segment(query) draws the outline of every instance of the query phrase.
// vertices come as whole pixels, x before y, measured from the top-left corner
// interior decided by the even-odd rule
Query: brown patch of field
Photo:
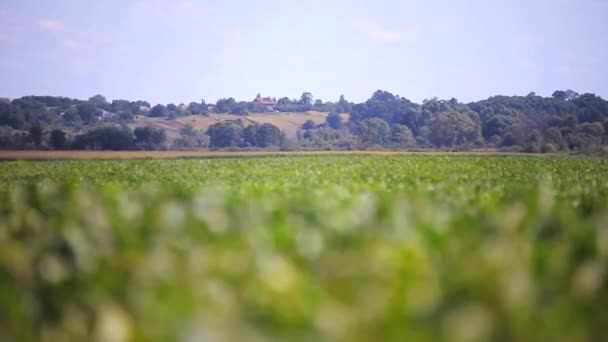
[[[196,128],[204,131],[210,126],[215,123],[223,121],[232,120],[236,120],[241,119],[246,127],[248,124],[248,120],[249,116],[243,116],[228,114],[210,114],[206,115],[195,115],[184,117],[178,118],[174,121],[184,125],[190,124]]]
[[[211,125],[217,122],[228,120],[236,120],[241,119],[245,126],[255,123],[261,124],[270,123],[276,126],[284,132],[287,138],[291,139],[296,138],[297,132],[305,121],[312,120],[317,124],[323,123],[328,113],[318,112],[296,113],[284,113],[253,113],[246,116],[242,116],[229,114],[216,114],[189,116],[176,119],[175,121],[184,124],[192,124],[196,129],[205,130]]]
[[[180,137],[179,130],[186,125],[174,120],[157,119],[149,118],[144,118],[142,119],[137,119],[133,124],[129,125],[133,129],[138,127],[142,127],[151,126],[157,128],[164,129],[166,133],[168,138],[172,140]]]
[[[288,152],[280,151],[237,151],[233,152],[227,151],[0,151],[0,160],[54,160],[77,159],[145,159],[198,158],[232,158],[245,157],[302,156],[345,156],[384,155],[388,156],[393,155],[417,155],[440,156],[534,156],[552,157],[561,156],[558,154],[537,154],[515,153],[504,153],[491,150],[476,150],[478,151],[456,152],[430,151],[292,151]]]
[[[315,124],[320,124],[324,122],[327,115],[327,113],[320,113],[316,112],[312,113],[262,113],[248,116],[248,118],[255,122],[260,124],[269,123],[279,127],[284,132],[286,137],[291,139],[296,138],[297,132],[307,120],[311,120],[315,122]]]

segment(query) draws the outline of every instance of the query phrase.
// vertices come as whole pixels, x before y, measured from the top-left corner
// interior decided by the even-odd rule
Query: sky
[[[99,93],[109,99],[146,100],[153,104],[186,103],[203,99],[211,103],[220,98],[234,97],[238,100],[251,100],[257,95],[298,98],[303,91],[310,91],[316,100],[337,101],[342,93],[349,101],[364,102],[379,88],[418,102],[433,97],[471,102],[495,95],[525,95],[533,91],[547,97],[556,89],[573,89],[581,93],[590,92],[608,99],[608,0],[330,0],[293,1],[289,0],[224,0],[218,1],[178,0],[38,0],[0,0],[0,97],[14,98],[26,95],[52,95],[85,99]]]

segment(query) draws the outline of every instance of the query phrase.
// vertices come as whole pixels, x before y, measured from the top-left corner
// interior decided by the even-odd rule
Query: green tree
[[[244,137],[244,142],[245,146],[257,146],[259,145],[258,138],[258,131],[259,125],[257,124],[251,124],[245,128],[243,133]]]
[[[542,148],[543,140],[541,133],[536,129],[532,131],[528,137],[526,146],[526,150],[527,152],[536,153],[540,153]]]
[[[133,132],[135,139],[135,144],[137,148],[147,150],[153,150],[158,149],[162,147],[166,140],[166,133],[164,129],[152,127],[153,126],[147,126],[145,127],[137,127]]]
[[[309,92],[305,92],[301,95],[300,99],[300,103],[303,104],[308,105],[312,105],[313,101],[313,95]]]
[[[115,113],[122,111],[128,112],[132,112],[132,107],[130,102],[126,100],[113,100],[111,106],[111,111]]]
[[[263,123],[259,128],[257,132],[258,146],[263,147],[275,146],[279,146],[283,140],[283,135],[280,129],[276,126],[269,123]]]
[[[206,133],[210,138],[210,147],[217,148],[229,147],[236,146],[241,146],[243,142],[243,127],[241,123],[236,121],[222,121],[209,126]]]
[[[93,104],[89,102],[85,102],[77,106],[78,113],[82,122],[86,124],[90,124],[96,121],[96,120],[101,114],[101,110],[99,109]]]
[[[433,144],[437,146],[453,146],[467,144],[475,142],[480,137],[479,133],[480,129],[479,125],[471,116],[464,112],[449,110],[450,111],[440,112],[430,126],[430,139]]]
[[[391,133],[389,125],[386,121],[379,118],[372,118],[364,120],[359,123],[359,137],[362,144],[367,145],[382,145],[389,141]]]
[[[161,104],[157,104],[159,105],[154,106],[150,112],[148,116],[158,118],[162,117],[166,117],[168,116],[168,112],[167,108],[163,105]]]
[[[198,115],[202,113],[202,105],[198,103],[194,102],[191,102],[188,107],[188,108],[193,115]]]
[[[411,147],[415,145],[416,141],[414,136],[410,128],[404,125],[396,124],[391,127],[391,141],[396,145],[402,147]]]
[[[316,127],[316,123],[313,120],[309,119],[303,123],[301,128],[305,130],[315,129],[314,128]]]
[[[10,103],[0,102],[0,126],[5,125],[9,126],[15,129],[22,129],[26,127],[26,121],[24,116],[20,107],[17,106]]]
[[[344,125],[343,122],[341,115],[337,113],[330,113],[326,118],[326,123],[333,129],[342,129]]]
[[[217,112],[220,113],[230,113],[236,105],[236,102],[234,98],[231,97],[227,99],[222,99],[218,100],[215,107]]]
[[[338,102],[338,109],[339,109],[338,113],[350,113],[352,110],[352,104],[345,99],[344,95],[341,95]]]
[[[83,134],[76,136],[72,144],[72,148],[76,149],[99,150],[131,150],[134,146],[133,132],[127,126],[119,127],[109,125],[97,127]]]
[[[239,115],[247,115],[249,112],[249,103],[247,102],[237,102],[239,103],[235,103],[230,110],[231,115],[232,114]]]
[[[67,147],[67,143],[66,134],[63,130],[57,128],[52,130],[50,134],[50,138],[49,142],[51,147],[56,150],[62,150],[66,148]]]
[[[82,121],[77,108],[75,107],[70,107],[61,112],[59,116],[62,121],[67,125],[74,126],[79,125],[83,122]]]
[[[89,98],[88,102],[93,105],[97,108],[107,110],[105,111],[110,111],[112,108],[111,104],[108,102],[104,96],[98,94]]]
[[[545,142],[548,143],[553,144],[557,149],[562,150],[567,150],[568,148],[568,144],[562,133],[560,129],[556,127],[551,127],[546,130],[545,135]]]
[[[29,130],[29,136],[31,140],[34,144],[36,148],[40,148],[42,144],[42,141],[44,136],[44,132],[43,128],[41,124],[37,122],[36,122],[31,125],[31,126]]]

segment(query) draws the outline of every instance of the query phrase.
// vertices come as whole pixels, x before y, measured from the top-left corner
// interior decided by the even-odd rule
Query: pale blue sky
[[[100,93],[110,99],[147,100],[153,103],[186,103],[204,98],[211,103],[224,96],[250,101],[256,94],[297,97],[305,90],[324,100],[337,100],[341,93],[352,101],[363,101],[379,88],[418,101],[435,96],[469,102],[497,94],[512,95],[534,92],[549,96],[553,90],[570,88],[608,98],[608,0],[444,0],[364,1],[360,0],[258,1],[228,0],[216,1],[174,0],[97,1],[87,0],[0,0],[0,97],[18,97],[24,95],[56,95],[84,98]]]

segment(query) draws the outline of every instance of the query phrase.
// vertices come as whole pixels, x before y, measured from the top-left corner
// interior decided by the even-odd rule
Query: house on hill
[[[264,105],[267,109],[272,111],[276,105],[277,103],[276,98],[272,97],[262,97],[259,93],[254,100],[253,102],[257,104]]]

